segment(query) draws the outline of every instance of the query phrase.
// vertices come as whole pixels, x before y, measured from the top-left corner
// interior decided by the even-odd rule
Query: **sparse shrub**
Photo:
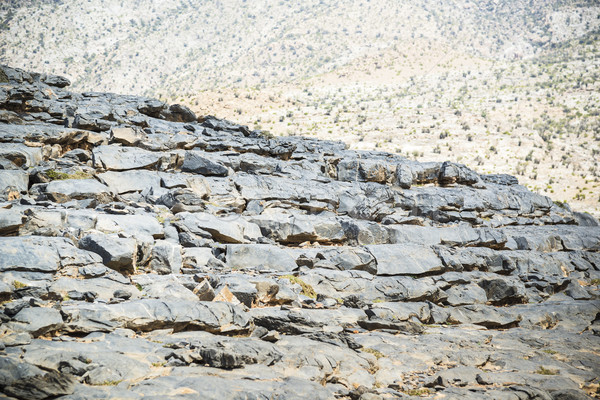
[[[298,277],[293,275],[285,275],[280,278],[287,279],[291,282],[291,283],[300,285],[302,289],[301,294],[302,294],[307,297],[311,298],[316,299],[317,295],[312,286],[308,284]]]
[[[378,359],[384,357],[384,354],[374,349],[370,348],[362,348],[361,350],[364,352],[372,354]]]
[[[15,289],[21,289],[27,287],[27,285],[17,280],[14,280],[12,284]]]
[[[404,391],[404,393],[410,396],[420,397],[421,396],[429,395],[430,393],[429,389],[425,388],[420,388],[418,389],[409,389]]]
[[[533,150],[531,150],[525,158],[525,161],[531,161],[533,156]]]
[[[541,366],[534,372],[541,375],[557,375],[559,371],[548,369],[542,366]]]
[[[105,381],[99,384],[99,386],[115,386],[122,382],[122,380],[115,380],[113,381]]]
[[[91,175],[87,173],[82,171],[78,171],[74,173],[70,174],[57,171],[50,169],[45,172],[46,176],[52,181],[56,180],[79,179],[87,179],[91,178]]]

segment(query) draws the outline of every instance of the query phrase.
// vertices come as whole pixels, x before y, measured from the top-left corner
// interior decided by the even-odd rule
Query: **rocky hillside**
[[[6,398],[29,399],[159,398],[262,399],[384,399],[407,398],[485,399],[599,399],[600,341],[600,227],[595,219],[520,186],[514,177],[504,174],[481,174],[454,162],[420,162],[384,152],[348,150],[343,143],[297,137],[277,138],[210,116],[198,118],[187,107],[142,97],[70,92],[65,78],[4,67],[0,68],[0,321],[0,391]]]
[[[399,48],[413,57],[431,50],[433,46],[447,46],[466,55],[496,59],[531,57],[546,47],[581,36],[600,27],[598,2],[588,0],[502,1],[441,0],[434,2],[426,0],[337,0],[333,1],[307,0],[301,2],[256,0],[175,0],[166,2],[157,0],[21,0],[4,2],[0,7],[0,60],[44,72],[63,73],[72,77],[77,90],[104,90],[174,98],[192,96],[203,90],[230,87],[249,87],[285,82],[297,82],[304,78],[336,70],[340,67],[388,49]],[[437,59],[444,59],[447,53],[437,52]]]
[[[544,50],[534,58],[519,60],[493,60],[474,57],[434,41],[428,41],[430,49],[418,54],[418,45],[408,51],[401,47],[302,82],[300,87],[290,84],[260,89],[202,91],[190,102],[194,111],[223,116],[278,135],[309,135],[324,139],[342,140],[354,149],[395,152],[409,158],[439,162],[449,160],[469,165],[479,173],[506,173],[514,175],[531,190],[561,201],[568,201],[574,209],[600,216],[600,114],[597,107],[600,101],[600,33],[594,33]]]
[[[313,135],[321,139],[343,140],[351,149],[391,151],[409,158],[439,162],[448,160],[468,164],[479,173],[507,173],[517,176],[522,184],[537,193],[570,203],[575,210],[589,212],[600,218],[600,115],[597,111],[600,100],[600,4],[594,0],[433,0],[306,0],[301,2],[253,0],[129,0],[6,0],[0,3],[0,62],[39,72],[68,75],[77,91],[98,90],[148,96],[186,105],[199,114],[210,114],[282,136]]]

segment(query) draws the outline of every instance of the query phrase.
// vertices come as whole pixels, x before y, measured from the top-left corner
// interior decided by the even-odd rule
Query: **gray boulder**
[[[162,111],[161,116],[169,121],[176,122],[195,122],[197,118],[195,114],[186,106],[179,104],[171,104],[169,108]]]
[[[143,140],[145,136],[143,131],[129,127],[112,127],[110,134],[110,140],[116,143],[120,143],[124,145],[132,146],[136,145]]]
[[[133,215],[97,214],[95,229],[107,233],[116,233],[134,237],[141,242],[154,242],[154,239],[159,239],[163,238],[165,234],[163,225],[160,223],[155,215],[143,213],[137,213]]]
[[[108,171],[104,173],[98,174],[98,178],[102,180],[114,193],[120,194],[138,191],[142,191],[148,188],[161,188],[161,178],[156,171],[128,171],[122,172],[112,171]]]
[[[56,272],[61,266],[61,258],[68,254],[72,254],[76,249],[70,240],[65,238],[51,238],[32,236],[25,236],[21,237],[0,237],[0,272],[13,271],[22,271],[52,273]]]
[[[77,381],[74,376],[67,374],[63,374],[57,371],[44,371],[24,363],[15,363],[3,357],[0,363],[3,367],[5,371],[11,373],[10,379],[3,379],[3,392],[12,398],[38,400],[53,398],[60,396],[68,395],[74,392]],[[25,367],[26,364],[29,368]]]
[[[377,263],[377,275],[421,275],[431,273],[438,273],[444,271],[446,268],[433,250],[428,246],[424,246],[409,244],[395,244],[393,245],[373,245],[365,247],[373,254]]]
[[[13,168],[25,168],[32,167],[39,164],[43,158],[41,147],[30,147],[24,144],[16,143],[3,143],[0,147],[0,158],[13,164]]]
[[[66,305],[62,307],[62,311],[66,317],[65,330],[71,332],[87,333],[96,331],[109,332],[119,328],[147,331],[170,328],[178,330],[191,329],[203,330],[216,333],[234,332],[246,332],[250,327],[251,322],[246,314],[237,306],[223,302],[203,302],[195,301],[146,299],[125,302],[117,304],[102,304],[98,303],[90,304]]]
[[[101,199],[107,202],[111,197],[111,190],[105,185],[94,179],[68,179],[66,180],[59,180],[48,183],[45,187],[44,191],[52,200],[59,202],[64,202],[73,199]]]
[[[210,233],[215,240],[227,243],[247,243],[251,240],[254,240],[261,236],[260,230],[256,224],[247,221],[239,216],[222,217],[220,218],[208,213],[189,213],[185,212],[177,215],[181,218],[183,225],[193,233],[197,232],[201,235],[206,232]]]
[[[4,192],[5,188],[13,188],[19,192],[27,192],[29,183],[29,177],[27,172],[21,169],[15,170],[6,170],[2,169],[0,172],[0,192]]]
[[[153,169],[157,167],[163,155],[159,153],[152,152],[137,148],[111,145],[109,146],[100,146],[93,149],[93,161],[95,167],[115,171],[123,171],[135,169]]]
[[[80,297],[82,300],[94,298],[98,300],[108,301],[113,297],[115,292],[120,291],[130,291],[135,297],[139,297],[137,290],[131,291],[131,287],[127,278],[124,282],[115,280],[111,274],[108,274],[104,277],[89,277],[86,279],[79,279],[68,277],[61,277],[53,281],[50,285],[49,289],[54,293],[60,294],[64,300],[74,300]],[[95,294],[93,297],[89,294]],[[111,271],[115,274],[118,273]]]
[[[413,174],[411,169],[408,164],[399,164],[396,168],[396,173],[394,178],[394,183],[402,188],[407,189],[411,187],[413,180]]]
[[[376,263],[372,254],[362,247],[342,246],[335,246],[333,247],[313,247],[296,251],[297,254],[298,264],[312,268],[330,268],[344,270],[363,270],[375,274],[376,272]]]
[[[319,310],[301,309],[285,310],[270,307],[266,308],[253,308],[249,312],[256,325],[264,327],[269,330],[276,330],[283,333],[296,334],[308,333],[317,331],[321,331],[326,327],[331,325],[344,326],[358,326],[358,321],[366,319],[366,314],[361,310],[356,309],[342,308],[335,310]]]
[[[469,284],[465,285],[459,285],[453,286],[449,289],[445,290],[447,297],[445,301],[452,306],[456,306],[474,304],[485,304],[488,299],[486,291],[476,284]]]
[[[151,270],[161,274],[180,273],[182,266],[182,253],[181,255],[182,248],[180,245],[176,245],[165,240],[157,240],[152,247],[151,252],[151,257],[149,266]]]
[[[17,210],[8,209],[0,208],[0,236],[12,234],[18,231],[20,226],[24,223],[26,218],[21,212]]]
[[[314,215],[290,214],[276,213],[278,214],[264,214],[250,218],[251,222],[259,226],[264,235],[283,244],[290,243],[301,243],[306,241],[329,242],[342,242],[346,237],[344,229],[341,223],[336,218],[326,218]]]
[[[482,280],[477,284],[484,289],[488,300],[491,304],[498,305],[503,305],[521,303],[527,302],[527,298],[524,286],[522,282],[512,279],[499,278],[495,279],[488,279]]]
[[[243,338],[239,340],[222,339],[214,340],[204,340],[200,342],[197,351],[201,363],[212,367],[228,369],[241,367],[245,365],[259,363],[267,365],[271,365],[280,360],[283,355],[275,346],[267,342],[253,338]]]
[[[260,175],[254,175],[238,173],[233,178],[236,185],[245,199],[252,200],[271,200],[276,199],[284,202],[307,206],[312,203],[320,203],[327,204],[336,207],[339,201],[336,192],[329,186],[325,183],[314,180],[303,179],[294,179],[286,177],[280,177]]]
[[[471,324],[480,325],[492,329],[516,327],[523,318],[519,313],[512,310],[481,305],[468,305],[466,306],[455,307],[450,310],[450,315],[447,321],[450,323]],[[447,322],[445,321],[435,321],[438,322]]]
[[[24,331],[29,333],[35,337],[59,330],[63,327],[63,320],[59,311],[53,308],[39,307],[27,307],[29,308],[24,308],[13,317],[13,322],[9,323],[9,326],[16,331]]]
[[[157,299],[161,299],[193,301],[197,300],[197,296],[189,289],[185,286],[173,275],[143,274],[145,275],[133,275],[132,280],[139,289],[141,296]]]
[[[100,255],[104,264],[108,267],[121,272],[134,272],[136,267],[137,247],[136,239],[130,238],[121,238],[98,233],[99,234],[90,234],[82,238],[79,242],[79,247],[83,249],[88,250]]]
[[[367,181],[372,182],[385,183],[392,180],[396,172],[396,165],[391,165],[383,160],[377,160],[366,158],[356,158],[354,159],[342,159],[337,166],[337,176],[339,180],[346,181]]]
[[[226,255],[227,265],[234,269],[246,268],[251,269],[282,271],[291,271],[297,268],[295,260],[288,251],[278,246],[263,244],[248,245],[240,244],[231,244],[227,246]]]
[[[228,175],[228,169],[222,165],[212,161],[200,154],[204,154],[205,153],[191,152],[185,152],[185,157],[181,169],[182,171],[200,174],[206,176],[218,176],[222,177]]]

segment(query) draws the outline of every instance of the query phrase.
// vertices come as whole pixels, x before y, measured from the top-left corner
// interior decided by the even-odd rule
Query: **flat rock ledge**
[[[596,220],[524,188],[512,175],[481,175],[459,163],[415,162],[391,153],[350,151],[341,143],[294,137],[274,138],[213,116],[198,117],[185,107],[147,98],[101,93],[71,93],[67,79],[0,66],[0,235],[0,398],[13,399],[365,399],[427,398],[438,399],[600,399],[600,229]]]

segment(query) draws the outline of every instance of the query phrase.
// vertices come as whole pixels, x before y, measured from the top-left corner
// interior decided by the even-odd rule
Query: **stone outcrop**
[[[111,94],[68,92],[68,80],[2,66],[8,81],[0,83],[0,392],[11,399],[170,398],[387,399],[420,396],[454,399],[573,399],[597,397],[600,366],[600,229],[596,220],[521,187],[513,176],[481,175],[461,164],[412,161],[391,153],[350,151],[341,143],[294,137],[271,138],[242,126],[209,116],[198,118],[188,108],[151,99]]]

